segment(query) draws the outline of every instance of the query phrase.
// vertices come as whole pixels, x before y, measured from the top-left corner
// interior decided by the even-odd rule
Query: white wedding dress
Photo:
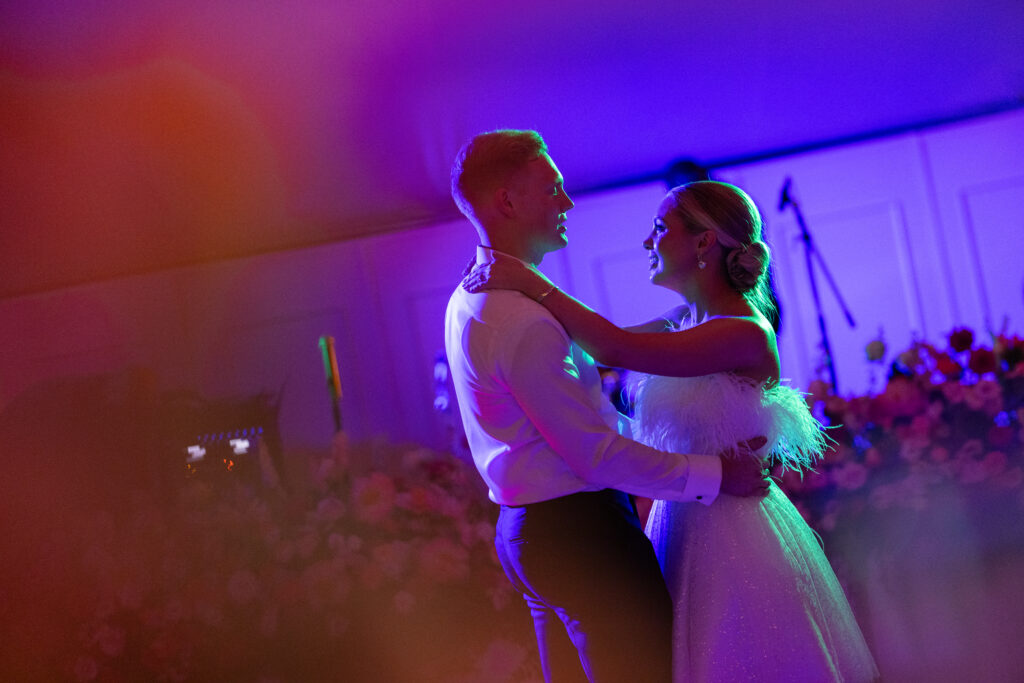
[[[673,662],[674,682],[735,681],[863,682],[878,679],[878,671],[843,592],[813,532],[783,492],[773,483],[766,498],[737,498],[721,494],[711,505],[654,501],[646,528],[656,551],[674,604]],[[765,449],[791,466],[806,467],[825,445],[820,426],[810,413],[801,394],[785,385],[763,386],[727,373],[691,378],[640,376],[637,386],[634,438],[656,448],[678,452],[715,453],[758,435],[769,438]]]

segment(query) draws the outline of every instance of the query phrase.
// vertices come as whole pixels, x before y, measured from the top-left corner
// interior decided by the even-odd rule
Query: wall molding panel
[[[0,410],[24,392],[61,377],[145,367],[155,373],[162,389],[190,389],[215,398],[278,388],[287,379],[280,420],[286,447],[321,447],[330,442],[333,429],[316,341],[323,333],[336,337],[344,397],[342,405],[349,436],[360,439],[381,435],[447,449],[451,440],[451,418],[433,409],[433,360],[443,345],[443,310],[478,239],[467,221],[459,220],[351,241],[169,270],[0,301]],[[717,170],[714,177],[741,185],[764,212],[767,237],[774,250],[776,285],[784,317],[780,343],[784,376],[805,388],[821,358],[819,335],[796,224],[790,211],[777,211],[779,190],[789,177],[811,230],[859,326],[848,329],[823,275],[817,276],[843,394],[868,390],[873,374],[864,361],[864,346],[882,330],[891,352],[898,352],[917,335],[942,344],[952,326],[967,325],[979,333],[1008,323],[1010,332],[1024,333],[1024,109],[941,127]],[[645,321],[680,303],[675,294],[649,284],[647,255],[641,246],[666,187],[657,181],[574,198],[577,205],[568,215],[570,248],[550,255],[541,266],[555,282],[620,325]]]

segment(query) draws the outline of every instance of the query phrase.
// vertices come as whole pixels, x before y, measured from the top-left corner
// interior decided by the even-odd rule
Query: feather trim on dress
[[[734,446],[738,440],[763,436],[769,440],[761,456],[782,464],[784,469],[807,470],[824,451],[827,440],[823,426],[812,416],[802,393],[785,384],[765,385],[727,373],[682,378],[635,374],[630,379],[635,382],[637,411],[632,425],[634,438],[658,449],[686,453],[716,454]]]

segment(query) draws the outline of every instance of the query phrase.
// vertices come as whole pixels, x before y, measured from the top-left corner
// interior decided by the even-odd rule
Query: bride
[[[540,302],[554,314],[576,342],[602,364],[646,373],[637,383],[634,438],[657,448],[679,452],[721,452],[738,441],[761,435],[769,437],[764,456],[793,469],[807,469],[825,446],[821,430],[799,392],[781,383],[776,338],[767,317],[773,310],[766,283],[769,249],[761,239],[761,216],[748,194],[726,182],[701,181],[673,188],[660,205],[651,232],[643,244],[650,254],[650,281],[679,293],[690,306],[687,324],[667,334],[619,328],[554,286],[540,272],[509,258],[478,268],[466,280],[467,289],[515,289]],[[646,530],[655,548],[674,604],[673,663],[674,681],[868,681],[878,679],[878,671],[841,588],[813,532],[779,488],[772,483],[766,498],[719,497],[711,507],[654,501]]]

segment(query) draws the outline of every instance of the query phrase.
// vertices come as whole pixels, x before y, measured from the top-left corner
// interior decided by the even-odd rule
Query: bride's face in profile
[[[700,237],[688,231],[675,211],[676,205],[674,198],[670,194],[661,203],[654,219],[652,231],[643,243],[644,248],[648,250],[650,265],[649,275],[651,283],[677,291],[681,291],[683,285],[698,268],[697,243]]]

